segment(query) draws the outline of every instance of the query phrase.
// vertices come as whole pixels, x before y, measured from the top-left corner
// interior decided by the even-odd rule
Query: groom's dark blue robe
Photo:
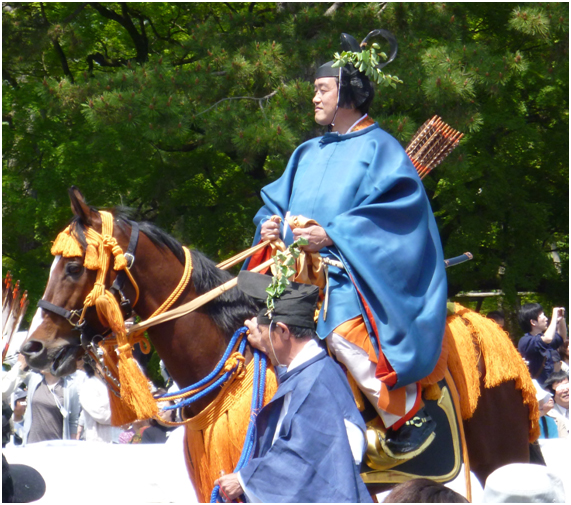
[[[322,502],[371,502],[371,498],[361,478],[351,450],[344,420],[349,421],[365,431],[365,425],[357,408],[347,380],[340,368],[324,351],[313,358],[280,377],[280,385],[272,401],[261,410],[256,420],[256,443],[253,459],[239,472],[247,493],[250,492],[263,502]],[[291,392],[291,399],[276,441],[274,435],[286,394]]]

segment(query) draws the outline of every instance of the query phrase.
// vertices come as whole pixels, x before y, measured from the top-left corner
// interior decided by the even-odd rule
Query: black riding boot
[[[436,424],[427,412],[423,406],[413,418],[408,421],[401,427],[398,430],[388,429],[386,435],[386,446],[395,454],[404,454],[416,451],[421,451],[431,443],[434,437],[430,437],[435,432]]]

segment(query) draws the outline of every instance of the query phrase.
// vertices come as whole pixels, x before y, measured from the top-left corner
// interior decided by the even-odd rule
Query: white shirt
[[[368,117],[368,114],[366,114],[359,119],[347,130],[346,134],[350,133],[357,125],[367,117]]]

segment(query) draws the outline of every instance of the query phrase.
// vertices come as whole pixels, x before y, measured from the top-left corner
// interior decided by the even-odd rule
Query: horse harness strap
[[[118,293],[121,299],[120,304],[125,313],[125,319],[131,316],[133,307],[135,306],[138,301],[139,295],[138,287],[131,274],[130,271],[135,261],[135,252],[138,244],[139,234],[139,226],[137,222],[129,221],[131,228],[131,234],[127,250],[124,254],[127,264],[126,268],[118,272],[114,281],[109,290],[113,293]],[[130,280],[136,292],[136,297],[133,305],[125,296],[123,292],[127,278]]]
[[[119,271],[113,284],[110,289],[113,294],[118,293],[120,297],[120,305],[125,311],[128,318],[138,300],[139,291],[136,283],[129,271],[133,266],[135,259],[135,252],[137,247],[139,234],[139,224],[133,221],[129,221],[131,228],[131,232],[130,239],[127,251],[123,254],[127,262],[126,268]],[[83,310],[68,310],[43,299],[38,301],[37,306],[42,309],[56,314],[66,319],[75,329],[79,329],[82,333],[85,327],[84,314],[86,308],[85,304]],[[135,302],[131,305],[130,301],[124,295],[123,291],[127,277],[129,278],[136,292],[136,297]]]
[[[81,310],[76,310],[70,311],[62,307],[55,305],[50,302],[42,299],[38,301],[37,306],[41,309],[49,311],[61,316],[69,322],[75,328],[79,329],[85,322],[79,323],[81,315]],[[73,322],[73,318],[77,318],[77,322]]]

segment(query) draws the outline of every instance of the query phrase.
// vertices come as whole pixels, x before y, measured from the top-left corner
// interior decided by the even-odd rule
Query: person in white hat
[[[544,466],[532,464],[517,463],[501,467],[488,476],[484,488],[483,503],[565,503],[565,492],[562,479],[556,473]]]
[[[558,438],[558,428],[556,422],[551,418],[546,415],[553,409],[554,405],[553,395],[549,392],[542,388],[536,380],[532,378],[532,381],[536,389],[536,397],[538,404],[540,417],[539,421],[540,427],[540,438],[545,439]]]

